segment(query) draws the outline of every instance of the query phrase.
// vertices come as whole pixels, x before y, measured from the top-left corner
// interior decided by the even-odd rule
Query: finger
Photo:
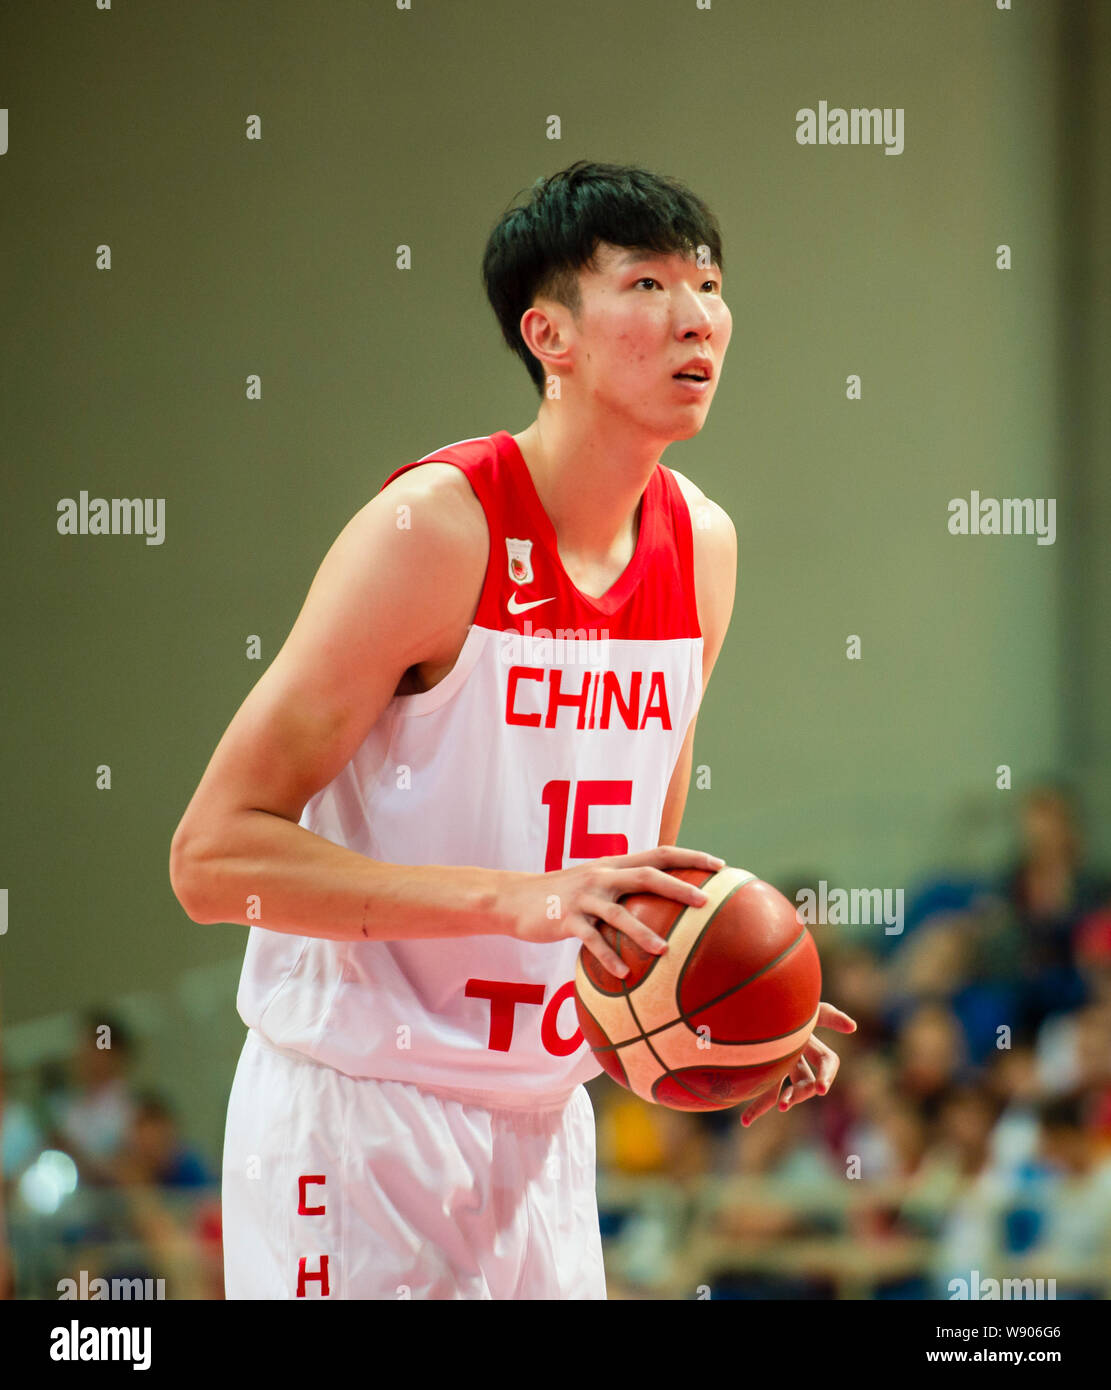
[[[611,856],[601,862],[618,868],[648,866],[667,868],[705,868],[716,873],[727,865],[720,857],[708,853],[671,845],[660,845],[648,850],[621,856]]]
[[[612,871],[612,877],[606,887],[615,899],[635,892],[643,892],[677,900],[687,905],[702,906],[708,902],[708,895],[698,886],[661,869],[649,866],[639,868],[619,869]]]
[[[621,959],[597,929],[584,919],[580,926],[572,933],[582,941],[585,948],[590,951],[610,974],[623,978],[629,973],[629,968]]]
[[[628,937],[643,950],[651,954],[663,954],[668,948],[666,941],[617,902],[605,899],[583,898],[581,910],[588,916],[603,920]]]
[[[706,867],[716,871],[726,867],[725,861],[719,857],[708,853],[670,845],[660,845],[649,851],[647,862],[668,867]]]
[[[787,1082],[789,1088],[814,1079],[814,1073],[805,1051],[799,1058],[789,1074]]]
[[[845,1013],[826,1002],[821,1002],[815,1028],[831,1028],[838,1032],[849,1033],[855,1032],[858,1026],[855,1020]]]
[[[805,1094],[800,1094],[801,1088],[796,1088],[793,1097],[793,1103],[798,1103],[814,1094],[823,1095],[828,1091],[836,1075],[840,1062],[839,1056],[819,1040],[812,1038],[805,1051],[804,1056],[813,1067],[812,1082],[806,1083]]]
[[[792,1070],[787,1083],[779,1097],[779,1109],[785,1111],[813,1095],[816,1085],[815,1075],[804,1055]]]
[[[774,1107],[777,1095],[777,1088],[772,1086],[758,1097],[742,1114],[742,1125],[746,1127],[751,1125],[758,1118]]]
[[[811,1062],[815,1064],[817,1088],[818,1094],[825,1094],[831,1087],[839,1069],[841,1059],[837,1053],[819,1040],[812,1038],[806,1052]]]
[[[784,1080],[779,1095],[779,1103],[781,1107],[784,1100],[796,1092],[799,1086],[803,1083],[813,1079],[813,1072],[803,1053],[798,1059]]]

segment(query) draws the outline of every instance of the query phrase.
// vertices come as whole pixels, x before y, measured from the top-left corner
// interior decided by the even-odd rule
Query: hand
[[[507,933],[520,940],[545,943],[577,936],[608,972],[623,978],[629,969],[605,940],[596,923],[605,922],[618,929],[648,953],[660,954],[667,949],[666,942],[616,901],[624,895],[640,892],[654,893],[686,905],[701,906],[709,899],[701,889],[666,870],[693,869],[716,873],[726,866],[723,860],[706,853],[664,844],[643,852],[595,859],[568,869],[539,874],[517,874],[499,896],[509,924]],[[559,917],[548,917],[548,904],[551,896],[558,897]]]
[[[779,1109],[785,1111],[817,1094],[824,1095],[831,1087],[840,1065],[840,1058],[833,1050],[812,1035],[810,1041],[782,1084],[778,1097]],[[856,1021],[824,1001],[820,1006],[815,1028],[829,1028],[842,1033],[856,1032]],[[772,1087],[758,1097],[742,1114],[742,1125],[747,1126],[777,1104],[776,1088]]]

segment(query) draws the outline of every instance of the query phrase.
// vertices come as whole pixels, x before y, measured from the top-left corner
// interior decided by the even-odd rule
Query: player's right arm
[[[348,763],[388,704],[408,668],[456,649],[475,611],[490,546],[485,516],[464,475],[454,465],[429,463],[403,474],[364,506],[340,533],[322,563],[291,632],[271,665],[251,690],[221,739],[174,835],[170,853],[170,877],[175,894],[192,921],[254,925],[285,933],[341,940],[427,938],[499,933],[536,941],[579,935],[611,970],[620,964],[591,921],[602,914],[648,947],[657,938],[615,902],[622,893],[652,890],[690,902],[703,900],[697,889],[665,872],[668,867],[711,867],[709,856],[668,846],[639,855],[590,862],[560,873],[561,921],[546,920],[552,876],[463,866],[381,864],[298,825],[305,804]],[[398,505],[410,508],[410,526],[398,526]],[[259,914],[246,915],[255,898]]]

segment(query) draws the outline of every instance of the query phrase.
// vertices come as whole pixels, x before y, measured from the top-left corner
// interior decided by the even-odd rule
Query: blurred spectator
[[[880,1176],[888,1171],[886,1160],[887,1150],[882,1146],[878,1134],[882,1114],[891,1091],[892,1065],[884,1055],[866,1053],[858,1059],[857,1065],[839,1078],[850,1119],[845,1132],[842,1156],[853,1155],[859,1157],[863,1170],[870,1176]]]
[[[784,1112],[770,1111],[747,1130],[737,1122],[730,1173],[741,1176],[770,1176],[787,1186],[805,1190],[808,1184],[843,1175],[843,1170],[832,1159],[818,1136],[814,1105],[805,1104]]]
[[[922,1002],[908,1015],[900,1031],[896,1046],[896,1086],[900,1094],[918,1106],[927,1123],[936,1117],[950,1087],[965,1079],[967,1060],[965,1040],[957,1018],[948,1006],[935,1002]]]
[[[171,1107],[163,1097],[153,1092],[143,1092],[134,1097],[132,1118],[120,1152],[108,1165],[117,1184],[121,1202],[117,1236],[136,1244],[130,1264],[112,1266],[105,1277],[130,1278],[165,1278],[169,1298],[222,1298],[221,1267],[212,1239],[213,1228],[219,1233],[219,1204],[215,1189],[215,1180],[201,1156],[184,1142]]]
[[[1043,1097],[1034,1048],[1021,1043],[1012,1048],[999,1050],[991,1061],[986,1083],[1000,1108],[999,1118],[991,1138],[991,1167],[1012,1184],[1027,1178],[1037,1155],[1039,1139],[1038,1101]]]
[[[3,1104],[0,1113],[0,1170],[6,1182],[12,1182],[21,1172],[41,1151],[44,1145],[42,1132],[36,1120],[33,1107],[11,1096]]]
[[[849,1161],[855,1160],[861,1179],[867,1182],[906,1177],[916,1170],[926,1146],[926,1127],[916,1106],[896,1090],[892,1064],[879,1056],[864,1056],[838,1084],[842,1084],[853,1117],[846,1131],[842,1156],[842,1172]]]
[[[712,1168],[712,1137],[697,1113],[680,1112],[649,1103],[611,1082],[606,1082],[604,1091],[600,1088],[593,1093],[597,1114],[599,1160],[605,1167],[619,1175],[667,1176],[681,1183]]]
[[[1079,924],[1074,939],[1074,951],[1078,967],[1084,980],[1091,1006],[1086,1012],[1087,1022],[1081,1024],[1075,1040],[1078,1072],[1083,1083],[1093,1087],[1093,1126],[1101,1151],[1111,1151],[1111,1043],[1108,1039],[1108,1019],[1111,1014],[1111,908],[1105,908],[1090,915]]]
[[[895,992],[896,998],[903,996],[912,1001],[933,1000],[947,1003],[969,976],[972,959],[972,944],[970,938],[975,920],[971,913],[934,917],[923,924],[913,938],[907,940],[891,961],[889,972],[889,988]]]
[[[1045,784],[1030,791],[1023,800],[1021,815],[1021,844],[1015,863],[1004,877],[1004,892],[1016,919],[1020,936],[1024,1028],[1035,1029],[1051,1014],[1077,1007],[1085,1000],[1085,985],[1073,957],[1072,938],[1079,921],[1107,901],[1107,886],[1084,869],[1082,837],[1072,795],[1060,786]]]
[[[967,1062],[978,1064],[990,1057],[997,1044],[997,1030],[1001,1021],[1017,1019],[1022,999],[1015,966],[1008,967],[1000,939],[999,915],[987,904],[961,914],[939,917],[923,923],[918,932],[895,953],[889,965],[889,1014],[896,1023],[923,1001],[934,1001],[950,1009],[960,1026]],[[1008,934],[1012,943],[1016,937],[1012,929]]]
[[[839,1054],[843,1043],[848,1043],[850,1047],[873,1048],[886,1046],[894,1039],[888,1016],[889,986],[884,967],[875,951],[865,945],[844,942],[832,935],[821,939],[821,956],[824,984],[823,997],[838,1001],[838,1007],[855,1019],[858,1026],[855,1034],[839,1036]]]
[[[1036,1048],[1039,1082],[1043,1091],[1049,1095],[1082,1089],[1091,1091],[1096,1098],[1100,1114],[1099,1127],[1102,1137],[1106,1137],[1106,1102],[1111,1093],[1111,1005],[1099,1003],[1068,1013],[1056,1014],[1047,1018],[1038,1032]]]
[[[119,1182],[141,1184],[165,1188],[192,1188],[209,1186],[215,1179],[198,1153],[186,1145],[180,1134],[173,1111],[161,1096],[148,1092],[136,1097],[131,1125],[122,1151],[112,1167]]]
[[[112,1181],[112,1161],[118,1156],[135,1114],[130,1075],[133,1048],[130,1034],[120,1022],[95,1011],[87,1015],[81,1025],[77,1047],[71,1062],[71,1080],[64,1090],[47,1098],[53,1132],[52,1143],[72,1155],[84,1182],[97,1183]]]
[[[990,1167],[992,1134],[1002,1108],[999,1100],[989,1091],[977,1085],[968,1084],[957,1088],[948,1094],[941,1105],[935,1140],[922,1165],[921,1183],[929,1182],[933,1173],[942,1172],[959,1187],[968,1179],[976,1178]]]
[[[713,1224],[717,1236],[741,1242],[751,1258],[782,1249],[784,1241],[829,1233],[836,1226],[823,1211],[814,1211],[810,1199],[816,1190],[843,1176],[819,1138],[813,1110],[803,1104],[784,1113],[773,1111],[736,1135],[734,1178],[749,1180],[729,1188],[714,1213]],[[742,1298],[826,1298],[832,1296],[833,1282],[818,1260],[819,1267],[790,1276],[765,1268],[759,1273],[746,1272],[742,1265],[730,1270],[727,1262],[716,1270],[713,1283],[715,1297]]]
[[[1041,1191],[1039,1228],[1020,1267],[1013,1271],[1018,1277],[1055,1278],[1057,1298],[1098,1298],[1106,1296],[1108,1271],[1111,1266],[1111,1161],[1098,1155],[1086,1096],[1078,1092],[1044,1101],[1039,1108],[1041,1157],[1049,1172]]]
[[[912,937],[923,924],[936,918],[962,914],[977,907],[988,896],[990,889],[987,883],[978,879],[966,877],[953,878],[941,875],[919,886],[910,896],[904,919],[904,929],[902,935],[885,936],[880,944],[886,953],[892,953]]]
[[[947,1297],[950,1279],[971,1280],[973,1269],[988,1277],[1000,1261],[1003,1244],[1001,1218],[1014,1184],[992,1164],[992,1133],[1002,1107],[999,1099],[978,1085],[964,1085],[949,1093],[940,1106],[935,1140],[911,1186],[899,1215],[937,1238],[932,1262],[936,1297]]]
[[[1078,924],[1073,938],[1073,951],[1077,966],[1083,976],[1089,999],[1095,1003],[1111,1004],[1111,906],[1105,906],[1082,919]]]
[[[899,1201],[891,1194],[903,1191],[919,1172],[928,1148],[930,1130],[918,1106],[895,1091],[885,1088],[876,1098],[880,1103],[873,1107],[872,1130],[852,1136],[855,1146],[848,1156],[849,1163],[859,1159],[851,1171],[861,1181],[847,1218],[849,1231],[853,1238],[868,1243],[887,1240],[899,1231]]]

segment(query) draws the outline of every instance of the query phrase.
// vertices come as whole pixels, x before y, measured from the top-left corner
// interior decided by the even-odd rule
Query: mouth
[[[697,396],[704,395],[709,389],[712,383],[709,379],[686,374],[675,374],[672,379],[680,388]]]
[[[690,359],[677,371],[673,375],[673,379],[701,394],[707,389],[714,374],[712,360],[706,353],[699,353]]]

